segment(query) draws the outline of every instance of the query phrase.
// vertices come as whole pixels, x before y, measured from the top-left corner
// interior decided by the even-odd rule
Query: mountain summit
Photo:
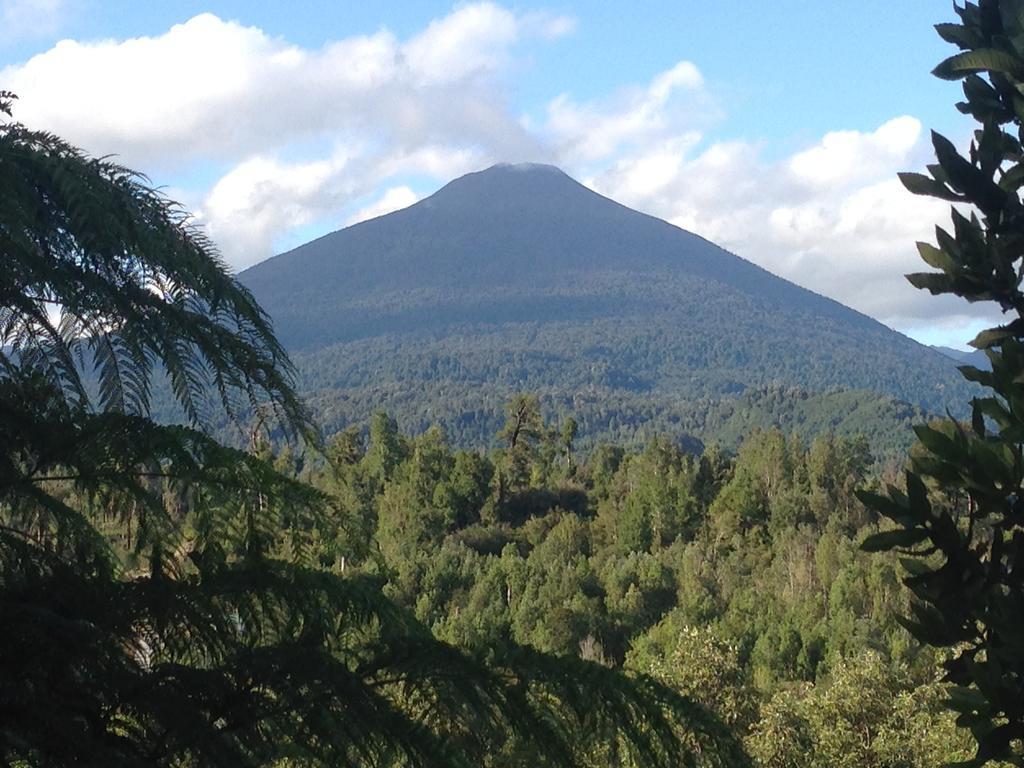
[[[619,204],[586,188],[552,165],[504,164],[458,178],[414,206],[337,231],[244,271],[241,277],[273,317],[278,333],[292,349],[304,350],[399,329],[436,329],[456,323],[541,322],[569,316],[620,317],[666,311],[705,315],[723,291],[745,294],[759,306],[823,314],[868,331],[888,330],[866,317],[783,280],[689,232]],[[715,282],[691,295],[680,282],[693,286],[704,279]]]
[[[430,409],[416,398],[433,388],[462,393],[470,410],[501,392],[527,389],[570,397],[591,393],[675,400],[726,396],[766,385],[817,391],[836,387],[873,390],[932,410],[964,402],[964,386],[947,358],[836,302],[792,284],[694,234],[600,196],[551,165],[499,165],[458,178],[413,206],[332,233],[246,270],[239,276],[271,315],[280,338],[294,352],[310,386],[322,392],[403,391],[425,420]]]

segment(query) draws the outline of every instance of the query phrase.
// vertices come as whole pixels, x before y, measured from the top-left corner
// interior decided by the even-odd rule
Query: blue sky
[[[55,131],[95,153],[116,152],[192,209],[237,269],[353,221],[412,203],[454,176],[501,160],[551,161],[602,193],[697,232],[789,279],[854,307],[922,340],[959,346],[991,318],[986,309],[918,295],[900,276],[917,267],[913,244],[946,218],[944,208],[904,194],[893,180],[896,170],[916,169],[928,160],[928,128],[936,128],[962,144],[971,125],[953,109],[957,88],[930,77],[929,70],[949,52],[930,26],[953,15],[947,2],[813,2],[793,0],[508,3],[178,2],[139,3],[122,0],[0,0],[0,86],[19,92],[18,118]]]

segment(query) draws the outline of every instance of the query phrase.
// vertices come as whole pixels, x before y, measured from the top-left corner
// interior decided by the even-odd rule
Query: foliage
[[[646,672],[696,699],[715,712],[727,723],[735,728],[746,728],[754,718],[754,696],[744,676],[745,672],[740,660],[738,647],[716,637],[710,628],[690,626],[681,622],[682,614],[672,614],[647,632],[633,645],[626,664]]]
[[[999,757],[1024,766],[1020,743],[1024,736],[1024,590],[1020,576],[1022,549],[1021,501],[1024,478],[1024,414],[1021,409],[1024,373],[1024,293],[1020,292],[1024,213],[1019,190],[1024,182],[1024,100],[1024,3],[1019,0],[984,0],[956,8],[960,23],[937,25],[938,34],[961,50],[934,69],[937,77],[962,81],[965,100],[956,106],[979,123],[966,157],[948,139],[932,134],[937,163],[928,167],[929,174],[902,174],[903,183],[913,192],[952,201],[952,232],[937,227],[935,244],[919,243],[920,257],[936,271],[908,275],[914,285],[937,294],[952,294],[970,301],[993,301],[1012,318],[1004,325],[980,333],[973,345],[987,351],[992,370],[962,366],[963,376],[982,385],[985,395],[973,399],[970,423],[947,420],[916,428],[920,444],[912,451],[912,469],[906,473],[906,492],[891,486],[886,494],[865,496],[865,501],[891,520],[894,526],[867,539],[866,549],[904,552],[908,586],[916,599],[906,624],[919,641],[953,651],[945,666],[947,680],[955,684],[950,704],[978,741],[973,766]]]
[[[434,456],[425,492],[410,495],[402,519],[419,522],[400,534],[383,521],[375,536],[384,560],[351,558],[352,569],[386,574],[389,593],[443,640],[467,649],[490,650],[508,641],[555,654],[643,672],[705,706],[742,738],[760,765],[928,766],[964,757],[969,738],[941,708],[944,687],[935,681],[935,658],[912,642],[897,620],[909,605],[898,581],[898,557],[861,553],[859,542],[878,530],[876,518],[856,499],[857,489],[878,489],[895,471],[874,463],[865,440],[821,435],[808,446],[775,430],[751,432],[734,457],[714,448],[695,456],[660,436],[639,450],[606,444],[580,457],[571,473],[543,445],[560,445],[562,428],[542,422],[522,475],[528,486],[502,495],[499,476],[508,459],[506,446],[487,453],[456,451],[436,432],[398,437],[406,457],[396,466],[392,481],[358,502],[370,519],[390,513],[391,487],[407,487],[420,461],[414,457],[426,440]],[[474,498],[480,513],[456,517],[442,502],[458,477],[464,498]],[[588,758],[596,765],[632,765],[596,745]],[[371,466],[372,443],[348,471],[352,484]],[[471,456],[479,471],[469,475],[457,471],[458,456]],[[333,485],[331,468],[311,474],[314,484]],[[510,408],[509,423],[514,425],[518,408]]]
[[[759,765],[769,768],[833,768],[839,766],[862,768],[886,768],[897,765],[909,768],[931,768],[954,759],[964,759],[969,753],[969,735],[956,729],[953,715],[944,709],[944,687],[934,681],[910,679],[905,669],[890,666],[874,651],[866,651],[839,663],[828,678],[815,686],[800,685],[779,691],[762,707],[760,720],[754,725],[748,744]]]
[[[188,224],[187,214],[146,186],[134,172],[105,160],[94,160],[52,135],[31,131],[9,120],[0,125],[0,185],[4,192],[0,202],[0,243],[5,259],[0,295],[0,364],[8,374],[15,370],[31,370],[46,378],[75,407],[88,408],[90,397],[80,373],[84,356],[89,355],[97,376],[97,405],[104,410],[143,414],[149,411],[151,379],[157,362],[167,372],[176,402],[193,422],[200,419],[205,391],[213,387],[225,405],[234,406],[240,393],[252,408],[268,403],[288,427],[307,427],[307,418],[293,388],[291,363],[270,330],[270,321],[243,286],[227,274],[208,241]],[[10,115],[10,94],[0,94],[0,114]]]
[[[189,226],[186,216],[136,174],[8,119],[0,122],[0,457],[0,762],[18,765],[256,766],[273,764],[374,766],[579,765],[584,743],[655,765],[697,764],[696,744],[709,759],[743,765],[743,750],[713,716],[663,685],[577,659],[557,660],[507,642],[470,656],[438,641],[404,610],[385,599],[371,568],[346,573],[346,559],[373,564],[371,537],[391,523],[399,554],[438,535],[432,526],[461,525],[476,497],[464,495],[465,478],[449,477],[450,492],[440,492],[434,479],[459,467],[471,482],[482,479],[473,461],[450,462],[442,436],[427,435],[410,448],[386,416],[375,421],[365,466],[358,436],[348,433],[332,443],[321,491],[297,479],[319,452],[320,441],[294,388],[293,369],[252,296],[223,268],[210,244]],[[201,430],[208,405],[239,414],[240,405],[258,417],[249,453],[224,447]],[[189,426],[163,426],[149,419],[152,381],[163,374]],[[306,436],[308,454],[287,449],[273,458],[262,432]],[[400,512],[412,505],[436,509],[437,517],[408,520]],[[396,496],[375,518],[364,515],[378,494]],[[0,93],[0,109],[10,118],[10,96]],[[680,721],[692,740],[684,745],[677,736]]]

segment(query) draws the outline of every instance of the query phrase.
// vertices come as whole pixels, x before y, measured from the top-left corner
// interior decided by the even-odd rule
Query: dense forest
[[[822,435],[808,445],[777,430],[752,430],[734,457],[712,447],[698,456],[657,435],[638,451],[607,443],[582,456],[574,442],[577,422],[545,423],[533,396],[511,400],[499,439],[504,447],[490,452],[452,449],[438,427],[415,436],[401,435],[392,417],[377,413],[365,434],[354,428],[335,436],[329,448],[330,463],[306,462],[288,450],[275,456],[277,468],[308,480],[336,498],[340,515],[337,537],[323,542],[321,566],[386,577],[388,594],[445,642],[483,652],[510,639],[541,651],[644,672],[707,706],[742,737],[757,766],[933,766],[970,757],[972,744],[944,709],[936,654],[914,643],[897,621],[909,607],[895,555],[882,557],[860,551],[859,544],[878,528],[878,518],[857,500],[857,489],[880,488],[895,468],[874,461],[867,441]]]
[[[603,441],[638,448],[655,435],[665,436],[698,452],[704,444],[735,450],[752,429],[776,427],[805,441],[828,431],[846,437],[867,436],[876,454],[889,459],[904,455],[915,439],[911,426],[928,418],[925,410],[868,390],[835,389],[817,392],[775,386],[749,389],[741,394],[726,398],[665,399],[609,389],[598,389],[571,394],[549,389],[537,394],[542,411],[550,421],[571,414],[578,424],[578,445],[589,450]],[[405,432],[418,433],[440,425],[453,445],[466,448],[495,447],[495,437],[504,420],[503,405],[517,393],[513,387],[490,387],[485,393],[469,384],[437,383],[411,383],[314,392],[306,399],[327,432],[338,432],[352,425],[365,425],[376,410],[391,412]]]

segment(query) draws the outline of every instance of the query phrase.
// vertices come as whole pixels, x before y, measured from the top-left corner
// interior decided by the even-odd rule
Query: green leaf
[[[1000,186],[1005,190],[1012,192],[1018,190],[1024,183],[1024,164],[1017,164],[1013,166],[1002,175],[999,181]]]
[[[948,460],[954,458],[956,454],[954,441],[944,434],[926,425],[918,425],[913,428],[922,445],[923,445],[936,456]]]
[[[1019,39],[1024,30],[1024,8],[1019,0],[1003,0],[999,5],[1000,17],[1004,32],[1008,36],[1012,39]]]
[[[941,23],[934,26],[936,31],[945,41],[958,46],[962,49],[974,48],[979,46],[981,42],[980,38],[973,29],[961,24],[949,23]]]
[[[1012,337],[1012,334],[1005,326],[981,331],[969,344],[978,349],[986,349],[999,344],[1008,338]]]
[[[926,562],[916,557],[900,557],[899,561],[902,567],[912,576],[918,577],[925,576],[933,571]]]
[[[982,384],[987,385],[991,382],[993,377],[990,371],[980,369],[973,366],[964,365],[957,367],[965,379]]]
[[[945,274],[933,273],[913,273],[906,275],[906,279],[917,288],[921,289],[925,289],[934,294],[948,293],[953,291],[953,283],[950,277]]]
[[[960,79],[970,74],[987,71],[1000,73],[1018,79],[1024,79],[1024,63],[1018,58],[999,50],[990,48],[983,48],[968,51],[949,57],[938,65],[933,71],[934,76],[947,80],[955,80]]]
[[[949,189],[943,184],[923,174],[907,172],[898,173],[899,179],[907,190],[914,194],[934,197],[954,202],[961,202],[965,200],[963,196]]]
[[[917,246],[919,254],[923,261],[932,267],[947,272],[953,272],[959,267],[954,259],[947,253],[926,242],[918,242]]]
[[[1001,106],[998,92],[988,83],[983,78],[973,74],[966,77],[963,84],[964,93],[969,102],[976,106],[981,105],[997,108]]]
[[[950,707],[959,712],[984,712],[988,710],[988,702],[980,692],[975,689],[960,687],[954,687],[949,692],[949,697]]]
[[[931,135],[936,157],[949,178],[949,184],[957,191],[965,195],[967,199],[987,213],[1001,208],[1005,202],[1006,194],[990,176],[978,168],[967,159],[960,155],[953,143],[933,130]]]
[[[983,761],[990,761],[1010,756],[1009,746],[1012,740],[1020,738],[1022,728],[1016,724],[1003,724],[994,729],[980,740],[977,759]]]
[[[924,528],[906,528],[904,529],[897,529],[876,533],[869,536],[861,543],[861,550],[868,552],[877,552],[886,551],[896,548],[906,548],[918,544],[927,539],[928,533]]]
[[[972,402],[972,429],[976,435],[983,438],[986,433],[986,427],[983,410],[979,405],[976,397]]]
[[[928,499],[927,489],[921,478],[915,472],[907,471],[905,474],[909,506],[915,518],[919,519],[931,516],[931,505]]]
[[[857,498],[867,507],[890,519],[898,521],[907,519],[908,509],[890,497],[859,489],[856,493]]]

